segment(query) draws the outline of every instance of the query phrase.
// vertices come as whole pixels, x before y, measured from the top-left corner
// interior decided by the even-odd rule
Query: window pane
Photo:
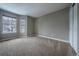
[[[20,22],[20,32],[23,33],[25,32],[25,19],[21,19]]]
[[[11,17],[3,16],[2,19],[3,19],[2,24],[3,22],[3,29],[2,33],[12,33],[16,32],[16,19]]]

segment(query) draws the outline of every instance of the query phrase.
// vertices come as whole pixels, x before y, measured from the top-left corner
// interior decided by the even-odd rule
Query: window
[[[4,34],[9,33],[15,33],[16,31],[16,18],[4,16],[2,16],[2,20],[3,18],[2,22],[3,26],[3,30],[2,32],[3,34],[6,33]]]
[[[25,32],[25,19],[21,19],[20,22],[20,32],[23,33]]]

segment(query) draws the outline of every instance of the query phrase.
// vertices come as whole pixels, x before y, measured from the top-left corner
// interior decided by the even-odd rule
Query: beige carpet
[[[68,43],[61,42],[49,39],[36,37],[29,37],[27,38],[23,38],[13,39],[8,41],[2,42],[0,42],[0,55],[5,56],[62,56],[71,55],[75,55],[75,52],[74,51]]]

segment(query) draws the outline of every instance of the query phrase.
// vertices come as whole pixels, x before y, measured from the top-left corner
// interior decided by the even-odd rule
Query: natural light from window
[[[9,33],[16,33],[16,18],[4,16],[2,16],[2,19],[3,29],[2,33],[4,34]]]
[[[25,32],[25,19],[21,19],[20,22],[20,32],[23,33]]]

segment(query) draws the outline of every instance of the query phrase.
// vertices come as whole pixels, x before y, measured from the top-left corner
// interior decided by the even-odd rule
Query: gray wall
[[[52,13],[38,18],[36,21],[36,30],[38,35],[46,36],[49,37],[54,38],[61,39],[69,41],[69,8],[65,8],[65,9]]]
[[[0,22],[1,20],[0,25],[1,23],[0,28],[1,32],[0,33],[1,33],[1,37],[2,39],[6,38],[10,38],[19,37],[19,33],[18,28],[19,24],[18,23],[19,18],[18,20],[19,15],[6,11],[5,10],[1,10],[0,13],[1,13],[0,16]],[[7,16],[16,17],[17,21],[17,31],[18,32],[14,33],[2,34],[2,17],[3,15]]]
[[[7,38],[6,39],[10,38],[14,38],[19,37],[19,30],[18,32],[19,29],[19,21],[18,23],[19,19],[19,15],[6,11],[1,9],[0,14],[0,37],[1,39],[0,40],[3,39]],[[16,17],[17,21],[17,32],[15,33],[2,34],[2,17],[3,15],[7,16]]]
[[[0,11],[0,39],[2,38],[1,35],[1,31],[2,29],[1,26],[2,28],[1,24],[2,20],[1,19],[1,9]]]
[[[33,17],[27,16],[27,36],[35,36],[36,32],[35,34],[35,23],[36,19]]]
[[[32,17],[24,15],[18,15],[14,13],[13,13],[0,9],[0,40],[3,39],[7,39],[11,38],[9,39],[14,38],[20,37],[31,36],[35,36],[35,21],[36,19]],[[16,17],[17,21],[17,31],[16,29],[17,32],[16,33],[12,33],[2,34],[2,15],[11,16],[12,17]],[[25,32],[23,33],[20,32],[20,21],[21,19],[25,19],[26,24],[25,25]]]
[[[78,21],[78,39],[77,43],[78,55],[79,57],[79,4],[78,2],[78,7],[77,11],[78,15],[77,13]]]

